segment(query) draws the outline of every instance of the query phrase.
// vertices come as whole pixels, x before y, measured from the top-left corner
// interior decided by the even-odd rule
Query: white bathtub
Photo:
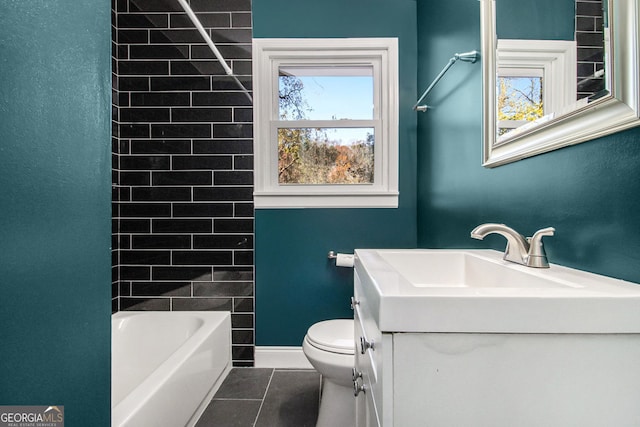
[[[124,311],[112,315],[112,427],[177,427],[194,425],[209,401],[231,368],[231,329],[229,312],[136,312]]]

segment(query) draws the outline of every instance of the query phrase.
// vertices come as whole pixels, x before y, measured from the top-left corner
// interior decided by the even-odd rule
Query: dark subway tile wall
[[[121,195],[120,189],[119,158],[120,149],[119,122],[120,95],[118,81],[118,67],[119,47],[117,43],[117,12],[119,0],[112,0],[111,5],[112,27],[111,25],[112,43],[112,141],[112,255],[112,312],[116,312],[119,310],[120,280],[120,272],[119,251],[121,247],[126,247],[126,240],[123,242],[118,233],[120,227],[119,220],[120,214],[119,207],[119,202]]]
[[[576,0],[575,38],[577,47],[577,79],[578,83],[577,96],[578,99],[590,96],[604,89],[605,87],[605,78],[601,76],[597,77],[593,75],[604,68],[604,53],[603,4],[602,0]]]
[[[173,0],[114,0],[112,33],[113,87],[113,261],[112,300],[113,310],[227,310],[232,312],[234,364],[245,366],[253,362],[254,347],[253,188],[252,107],[250,101],[216,59],[177,2]],[[240,81],[251,90],[251,0],[190,0],[192,8]]]

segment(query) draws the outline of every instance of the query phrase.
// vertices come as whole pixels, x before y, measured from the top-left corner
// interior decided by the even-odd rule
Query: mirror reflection
[[[496,33],[497,37],[495,94],[496,98],[496,124],[495,145],[500,145],[531,129],[572,112],[595,100],[610,94],[609,33],[607,0],[539,0],[528,2],[517,0],[496,0]]]

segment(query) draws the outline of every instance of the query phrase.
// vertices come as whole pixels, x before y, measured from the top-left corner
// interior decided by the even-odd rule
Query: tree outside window
[[[278,143],[278,183],[283,184],[371,184],[374,180],[374,129],[365,127],[279,127],[277,131]],[[332,76],[315,75],[293,75],[289,70],[280,70],[278,99],[279,107],[279,119],[284,122],[289,121],[301,121],[313,119],[332,120],[336,124],[346,123],[362,114],[362,100],[356,96],[373,98],[373,88],[365,85],[372,86],[372,76],[342,75],[340,68],[331,70]],[[365,91],[353,95],[353,107],[348,106],[350,100],[345,100],[340,92],[341,87],[348,86],[352,88],[364,85]],[[336,117],[335,111],[339,111],[349,117]],[[323,117],[330,111],[332,117]]]

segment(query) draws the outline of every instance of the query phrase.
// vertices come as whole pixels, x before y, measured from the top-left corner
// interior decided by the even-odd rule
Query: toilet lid
[[[307,338],[310,344],[320,349],[336,353],[347,354],[354,355],[354,321],[351,319],[331,319],[333,320],[322,321],[315,324],[310,327],[307,333]]]

